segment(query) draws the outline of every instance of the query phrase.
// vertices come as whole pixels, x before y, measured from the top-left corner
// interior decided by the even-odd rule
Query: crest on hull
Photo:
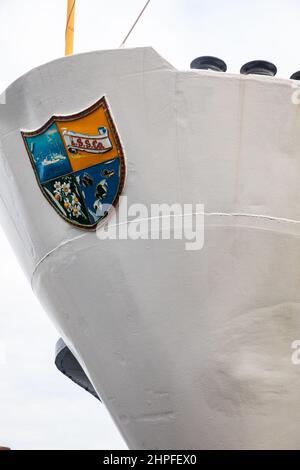
[[[108,215],[109,208],[116,205],[124,185],[125,175],[125,159],[119,136],[108,106],[106,99],[103,97],[93,105],[80,113],[67,116],[53,116],[41,128],[29,132],[21,131],[24,142],[40,188],[48,201],[61,217],[76,226],[86,229],[95,229],[98,223]]]

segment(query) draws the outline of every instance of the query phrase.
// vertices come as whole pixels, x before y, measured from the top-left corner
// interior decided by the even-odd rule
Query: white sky
[[[0,232],[0,423],[0,445],[8,445],[15,449],[61,448],[102,449],[127,448],[103,406],[57,371],[54,365],[54,348],[58,335],[32,293],[19,267],[5,236]],[[300,57],[298,53],[300,10],[300,0],[151,0],[148,10],[128,41],[127,47],[152,45],[157,51],[176,67],[187,69],[191,60],[200,55],[215,55],[226,61],[229,72],[238,72],[242,64],[253,59],[260,58],[272,61],[278,66],[278,76],[287,78],[295,71],[300,69]],[[0,92],[19,76],[34,67],[63,55],[64,51],[64,37],[67,0],[0,0]],[[75,52],[118,47],[146,0],[77,0]]]

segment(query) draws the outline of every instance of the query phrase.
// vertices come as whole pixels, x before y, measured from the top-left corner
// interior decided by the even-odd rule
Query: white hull
[[[88,53],[59,60],[34,70],[14,83],[6,92],[7,104],[0,109],[1,155],[0,165],[2,222],[36,294],[85,370],[131,448],[162,449],[254,449],[299,448],[300,414],[300,369],[291,362],[291,343],[300,337],[300,226],[299,222],[300,204],[300,135],[299,106],[291,102],[291,81],[192,71],[180,73],[158,56],[151,48]],[[128,203],[203,203],[205,207],[205,242],[202,251],[185,251],[185,240],[97,240],[95,233],[86,233],[69,225],[56,214],[39,190],[19,129],[37,129],[54,114],[72,114],[92,104],[103,95],[108,99],[127,156],[127,180],[123,194],[128,197]]]

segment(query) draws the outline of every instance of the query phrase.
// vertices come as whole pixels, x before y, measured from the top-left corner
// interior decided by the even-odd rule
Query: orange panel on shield
[[[67,151],[73,171],[84,169],[119,156],[118,148],[117,146],[113,127],[110,122],[109,116],[104,106],[101,106],[90,114],[70,121],[61,121],[57,120],[57,125]]]

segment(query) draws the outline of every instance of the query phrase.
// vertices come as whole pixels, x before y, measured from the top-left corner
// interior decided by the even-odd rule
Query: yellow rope
[[[75,10],[75,6],[76,0],[68,0],[67,19],[65,35],[65,55],[72,55],[73,53],[74,37],[74,30]]]

